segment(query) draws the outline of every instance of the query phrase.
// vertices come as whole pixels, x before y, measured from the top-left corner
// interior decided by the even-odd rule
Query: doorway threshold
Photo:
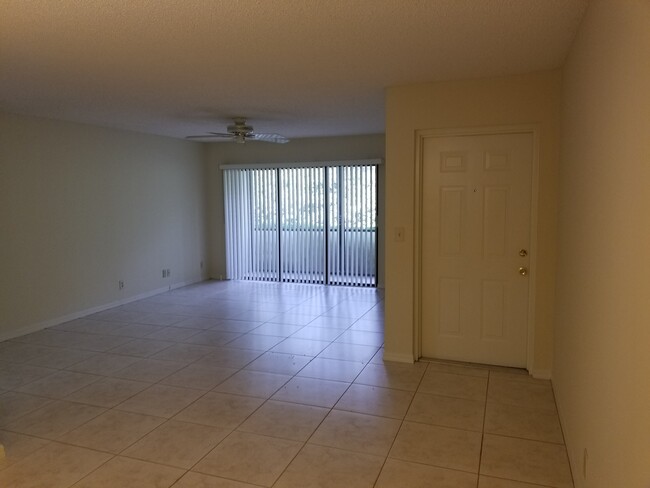
[[[520,368],[503,366],[478,363],[474,363],[441,359],[425,357],[420,357],[418,361],[458,367],[481,369],[489,371],[501,372],[511,374],[516,374],[524,376],[530,376],[529,371],[524,368]]]

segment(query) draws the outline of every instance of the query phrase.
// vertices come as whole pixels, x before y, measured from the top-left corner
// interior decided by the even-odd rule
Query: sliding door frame
[[[320,283],[328,285],[334,284],[342,286],[377,287],[379,283],[379,166],[384,162],[380,159],[365,160],[271,164],[227,164],[219,166],[221,170],[271,170],[275,177],[275,218],[277,237],[277,261],[276,280],[272,276],[273,270],[265,281],[296,282]],[[295,264],[294,279],[288,279],[289,274],[283,273],[283,191],[283,179],[281,175],[283,169],[321,169],[322,195],[312,200],[314,196],[310,194],[308,207],[313,211],[313,207],[319,206],[322,217],[309,215],[308,222],[301,222],[302,217],[294,207],[295,226],[299,237],[304,229],[312,235],[312,227],[320,221],[323,228],[323,269],[322,280],[312,281],[312,269],[301,269],[300,258]],[[374,274],[369,274],[368,264],[364,254],[358,249],[348,256],[346,246],[346,214],[350,214],[350,229],[357,234],[350,237],[350,244],[362,246],[369,241],[365,225],[368,219],[366,212],[357,213],[358,217],[348,207],[358,209],[364,201],[358,191],[346,197],[347,173],[354,175],[354,184],[351,188],[360,187],[364,189],[369,185],[374,185],[370,202],[374,205],[374,213],[371,217],[374,221]],[[336,212],[337,256],[329,256],[332,250],[331,231],[330,206],[333,202],[330,186],[332,182],[330,170],[334,169],[337,177]],[[254,193],[252,178],[248,182],[249,189],[248,218],[254,227],[254,204],[250,196]],[[235,258],[237,269],[235,279],[256,280],[255,273],[242,272],[238,263],[241,258]],[[235,215],[229,215],[226,224],[234,225],[243,235],[242,222],[233,222]],[[356,171],[359,167],[375,166],[371,175]],[[224,171],[224,201],[228,198],[227,179]],[[351,266],[356,274],[351,278],[343,275]],[[226,228],[226,238],[233,248],[233,239]],[[253,237],[251,232],[250,253],[253,260]],[[224,202],[225,208],[233,208],[233,204]],[[291,195],[298,203],[301,195]],[[355,167],[354,172],[346,171],[346,167]],[[346,258],[354,259],[354,263],[345,263]],[[311,182],[314,177],[311,173],[306,179]],[[368,276],[372,278],[370,284],[366,284]],[[291,192],[296,193],[298,185]],[[318,274],[318,266],[313,271]],[[338,269],[330,270],[331,265]],[[230,268],[227,277],[231,278]],[[232,262],[229,256],[227,262]]]

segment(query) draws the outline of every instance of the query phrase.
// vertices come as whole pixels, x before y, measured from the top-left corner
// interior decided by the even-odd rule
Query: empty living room
[[[163,2],[111,0],[0,0],[0,488],[650,488],[650,210],[650,2],[646,0],[171,0]]]

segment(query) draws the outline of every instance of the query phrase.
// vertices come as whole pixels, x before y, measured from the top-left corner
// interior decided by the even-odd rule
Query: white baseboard
[[[385,351],[383,355],[383,360],[388,361],[407,363],[414,363],[414,359],[412,355],[407,354],[391,353]]]
[[[91,315],[108,309],[144,299],[175,289],[204,281],[206,281],[202,279],[195,281],[180,282],[123,299],[104,304],[75,312],[62,316],[37,323],[24,326],[8,331],[0,332],[0,342],[4,341],[32,333],[70,321]]]
[[[531,372],[531,376],[536,379],[550,380],[552,378],[552,374],[551,370],[535,369]]]

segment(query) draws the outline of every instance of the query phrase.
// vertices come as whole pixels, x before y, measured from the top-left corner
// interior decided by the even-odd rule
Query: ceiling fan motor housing
[[[228,132],[237,136],[246,136],[250,135],[253,131],[253,126],[247,125],[245,119],[241,118],[236,118],[234,121],[235,123],[227,127]]]

